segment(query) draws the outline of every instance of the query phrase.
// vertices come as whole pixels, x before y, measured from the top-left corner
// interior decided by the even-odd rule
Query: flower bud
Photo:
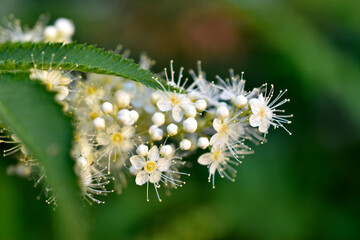
[[[105,129],[105,120],[103,118],[99,117],[98,117],[94,119],[93,122],[94,125],[97,130],[101,130]]]
[[[173,123],[169,124],[167,127],[167,131],[170,136],[173,136],[177,134],[178,132],[178,126]]]
[[[167,157],[171,155],[173,152],[173,148],[169,145],[163,145],[160,149],[160,153],[163,157]]]
[[[129,124],[131,122],[130,111],[127,109],[123,109],[119,111],[117,116],[117,120],[121,123],[125,125]]]
[[[207,103],[204,99],[200,99],[196,101],[195,104],[195,108],[200,112],[204,111],[207,107]]]
[[[64,86],[69,85],[72,81],[72,79],[71,78],[62,76],[60,81],[60,85]]]
[[[185,150],[190,150],[191,148],[191,141],[187,139],[183,139],[180,143],[180,149]]]
[[[132,123],[129,125],[131,125],[137,121],[139,117],[139,115],[137,111],[133,110],[131,110],[129,115],[131,119]]]
[[[45,26],[44,33],[45,41],[53,42],[56,41],[58,35],[58,31],[56,27],[54,26],[47,26],[46,28]]]
[[[204,137],[200,137],[198,140],[197,144],[199,148],[204,149],[208,147],[209,146],[209,142],[208,138]]]
[[[141,144],[141,146],[140,144],[136,150],[136,152],[138,155],[145,156],[148,154],[148,146],[147,146],[143,144]]]
[[[115,93],[115,101],[119,108],[124,108],[129,106],[131,100],[130,96],[127,92],[120,90]]]
[[[245,107],[247,105],[248,101],[248,100],[244,95],[240,95],[236,97],[235,102],[236,107],[241,108]]]
[[[196,131],[198,124],[196,120],[193,118],[191,117],[187,119],[183,122],[183,127],[185,132],[192,133],[194,133]]]
[[[223,106],[218,107],[217,111],[216,112],[217,115],[220,120],[223,120],[227,118],[228,116],[229,118],[229,114],[230,114],[228,109],[227,106],[221,105]]]
[[[159,126],[153,125],[149,128],[149,134],[150,136],[153,140],[158,141],[162,139],[163,137],[163,130],[159,128],[157,127]]]
[[[82,166],[86,166],[88,164],[87,160],[83,157],[80,157],[76,159],[76,163]]]
[[[155,104],[160,100],[160,96],[159,93],[155,92],[156,93],[152,93],[151,98],[152,103]]]
[[[101,107],[102,112],[105,114],[111,114],[113,111],[113,105],[109,102],[104,102]]]
[[[74,34],[75,30],[75,27],[72,21],[68,19],[64,18],[60,18],[56,20],[54,25],[61,35],[65,37],[70,37]]]
[[[188,117],[194,117],[192,118],[196,117],[197,113],[196,108],[192,105],[191,105],[185,108],[185,116]]]
[[[157,112],[153,114],[152,119],[153,123],[158,126],[160,126],[164,124],[165,122],[165,116],[164,114],[160,112]]]

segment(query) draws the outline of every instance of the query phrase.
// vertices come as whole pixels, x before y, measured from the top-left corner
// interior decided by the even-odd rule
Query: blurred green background
[[[218,178],[215,190],[207,181],[207,168],[196,165],[188,171],[192,174],[185,187],[174,191],[159,204],[152,192],[150,204],[146,202],[145,187],[136,187],[131,178],[122,195],[113,194],[107,197],[105,205],[89,208],[89,239],[244,239],[248,240],[267,239],[360,239],[359,178],[360,116],[360,4],[358,0],[319,1],[315,0],[291,1],[254,0],[240,1],[233,0],[221,1],[197,0],[170,1],[162,0],[111,1],[91,0],[54,1],[40,0],[0,0],[0,16],[4,17],[12,13],[24,23],[33,26],[40,13],[51,13],[51,22],[60,17],[68,17],[76,23],[76,41],[96,44],[107,49],[114,49],[118,43],[131,50],[131,57],[137,61],[141,52],[145,52],[157,61],[153,69],[157,73],[168,65],[170,59],[174,59],[176,67],[196,68],[196,61],[200,59],[210,81],[215,79],[215,74],[226,78],[230,67],[238,73],[244,70],[248,90],[265,82],[273,83],[278,90],[287,88],[291,102],[285,105],[287,112],[294,114],[293,122],[289,127],[292,137],[282,130],[270,131],[268,143],[254,148],[257,153],[246,158],[243,164],[238,167],[238,176],[235,183]],[[53,239],[54,233],[53,209],[43,201],[35,200],[41,189],[33,188],[33,182],[6,175],[6,167],[14,162],[10,159],[0,159],[0,239]]]

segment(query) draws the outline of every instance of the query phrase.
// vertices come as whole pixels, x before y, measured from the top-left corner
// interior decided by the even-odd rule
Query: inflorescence
[[[56,92],[55,100],[62,105],[65,113],[73,116],[75,129],[71,154],[75,162],[74,170],[78,177],[82,195],[89,203],[104,203],[97,197],[115,191],[120,193],[127,184],[127,177],[134,176],[136,185],[146,185],[147,198],[149,202],[149,188],[154,187],[158,201],[162,201],[158,189],[163,186],[168,189],[182,187],[190,174],[181,171],[188,166],[184,158],[200,148],[207,151],[196,160],[200,165],[208,166],[208,180],[215,189],[215,175],[234,181],[236,174],[236,166],[240,164],[245,155],[254,153],[248,144],[263,143],[270,127],[283,128],[290,134],[284,125],[290,123],[288,119],[293,115],[281,115],[285,111],[278,109],[290,99],[281,99],[286,91],[282,91],[274,98],[274,86],[265,84],[250,91],[245,90],[244,72],[237,76],[232,69],[228,78],[216,77],[216,81],[209,81],[199,62],[197,72],[189,71],[192,81],[183,78],[183,68],[176,74],[171,60],[169,69],[164,69],[165,84],[157,78],[153,79],[161,85],[161,90],[156,90],[124,78],[91,73],[87,74],[50,68],[45,70],[35,64],[29,78],[43,82],[48,90]],[[75,30],[72,21],[62,18],[57,20],[54,25],[46,26],[45,18],[40,19],[33,29],[23,29],[20,25],[20,21],[10,17],[5,27],[0,27],[0,43],[7,41],[21,42],[30,41],[60,42],[69,43]],[[36,160],[16,136],[8,129],[1,132],[0,143],[12,144],[11,148],[5,150],[4,155],[15,154],[19,160],[17,164],[9,167],[8,173],[35,179],[35,185],[45,181],[44,188],[47,195],[47,203],[56,203],[56,197],[46,179],[46,172],[42,165]],[[145,55],[141,55],[139,63],[140,67],[149,70],[155,62]],[[113,182],[113,190],[108,190],[110,182]]]

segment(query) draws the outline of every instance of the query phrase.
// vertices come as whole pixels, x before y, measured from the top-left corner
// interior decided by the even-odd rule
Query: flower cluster
[[[147,186],[147,200],[149,200],[149,185],[153,185],[158,199],[160,201],[159,188],[163,187],[168,189],[181,187],[186,183],[181,178],[191,176],[181,170],[188,165],[184,158],[199,149],[204,152],[195,162],[208,167],[209,176],[208,180],[214,188],[216,175],[234,181],[236,174],[236,166],[240,164],[245,155],[254,153],[249,144],[263,143],[271,125],[275,128],[281,127],[290,133],[285,127],[292,115],[280,115],[285,111],[277,109],[289,100],[280,100],[286,91],[280,91],[278,96],[274,97],[274,86],[265,84],[250,91],[245,90],[244,72],[237,76],[232,69],[228,78],[216,77],[215,81],[209,81],[199,62],[197,73],[192,70],[188,71],[193,80],[184,79],[184,69],[180,67],[179,74],[175,73],[173,61],[170,61],[170,69],[164,69],[165,83],[158,78],[153,79],[162,86],[160,90],[148,88],[138,83],[124,78],[90,73],[77,77],[76,71],[66,72],[59,69],[42,69],[35,65],[30,77],[44,83],[49,91],[56,91],[56,100],[64,106],[64,111],[73,116],[75,129],[71,155],[75,160],[75,171],[79,178],[83,196],[91,202],[102,203],[94,195],[106,195],[109,191],[104,188],[112,180],[116,191],[120,193],[127,184],[127,179],[134,175],[135,184]],[[0,29],[0,40],[27,41],[54,41],[69,42],[75,29],[70,20],[58,19],[52,27],[37,23],[34,30],[23,31],[19,26],[5,30]],[[139,62],[140,67],[148,70],[154,63],[148,56],[142,55]],[[21,151],[23,155],[27,154],[17,139],[0,141],[18,142],[15,148],[6,150],[8,152]],[[17,169],[12,171],[31,174],[35,165],[28,165],[29,169],[23,170]],[[41,30],[37,29],[40,24]]]

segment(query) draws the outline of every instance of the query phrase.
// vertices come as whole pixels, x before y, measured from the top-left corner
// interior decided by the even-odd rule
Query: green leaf
[[[139,82],[149,87],[160,89],[161,87],[154,79],[156,76],[148,70],[141,69],[139,65],[128,59],[124,59],[121,55],[108,52],[93,45],[80,44],[72,43],[68,44],[56,43],[12,43],[8,42],[0,45],[0,71],[15,71],[23,70],[28,71],[32,68],[34,68],[34,64],[45,69],[53,68],[61,68],[63,70],[70,70],[75,69],[79,71],[118,76]]]
[[[25,146],[30,150],[35,158],[40,160],[46,169],[49,181],[56,192],[60,205],[55,212],[57,224],[54,225],[58,227],[55,232],[55,237],[61,239],[85,239],[86,225],[85,220],[81,212],[81,208],[80,193],[77,187],[76,177],[73,168],[74,162],[70,156],[70,152],[72,141],[72,132],[71,119],[63,115],[61,106],[54,101],[54,93],[47,92],[44,87],[37,82],[29,79],[29,74],[25,73],[0,73],[0,120],[14,131],[22,141]]]

